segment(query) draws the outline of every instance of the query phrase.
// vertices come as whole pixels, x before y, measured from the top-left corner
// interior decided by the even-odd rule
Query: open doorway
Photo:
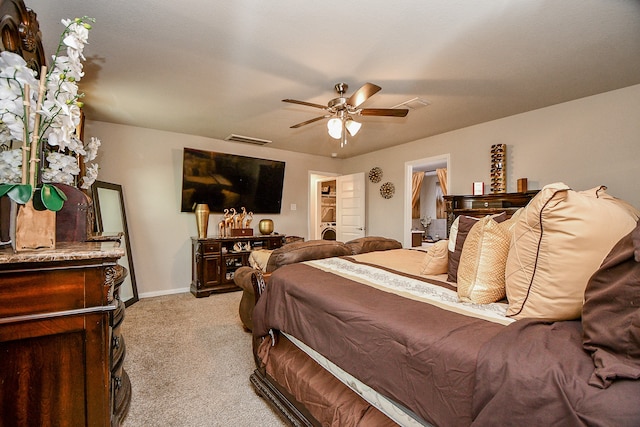
[[[451,174],[450,159],[449,153],[442,155],[405,162],[404,236],[403,247],[415,247],[417,241],[421,241],[425,236],[430,236],[432,240],[446,238],[446,215],[441,214],[443,207],[438,203],[437,199],[446,193],[446,188],[450,188],[449,182]],[[420,199],[418,214],[414,213],[414,204],[413,185],[414,173],[424,174],[423,180],[424,184],[419,195]],[[440,187],[440,195],[437,190],[440,180],[435,172],[439,169],[445,169],[447,173],[446,184]]]
[[[322,240],[324,231],[325,237],[335,240],[336,214],[335,200],[336,182],[336,178],[338,174],[318,172],[310,172],[309,177],[310,189],[308,234],[310,240]],[[333,211],[328,212],[329,206],[333,195]]]
[[[310,173],[309,235],[311,240],[338,240],[344,242],[365,236],[366,212],[365,182],[364,173],[360,172],[355,174],[341,175]]]

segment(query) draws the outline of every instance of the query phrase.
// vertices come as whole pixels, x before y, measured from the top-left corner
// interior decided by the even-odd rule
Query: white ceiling
[[[223,139],[232,134],[271,140],[269,147],[344,158],[519,113],[640,83],[640,0],[620,0],[350,0],[299,1],[295,0],[181,0],[24,0],[38,14],[48,55],[54,52],[62,28],[59,19],[86,15],[97,19],[84,52],[87,58],[81,90],[85,92],[86,114],[89,119]],[[292,130],[289,126],[322,115],[322,110],[280,102],[287,97],[324,105],[335,96],[334,83],[348,82],[350,94],[367,81],[383,87],[362,106],[388,108],[416,97],[429,101],[430,106],[409,112],[407,118],[361,117],[362,131],[343,148],[327,135],[325,120]]]

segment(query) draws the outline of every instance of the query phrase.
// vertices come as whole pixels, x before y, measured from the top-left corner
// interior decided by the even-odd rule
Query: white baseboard
[[[186,288],[180,288],[160,291],[148,292],[142,293],[138,295],[139,299],[148,298],[152,297],[168,295],[182,293],[190,292],[190,288],[188,287],[184,287]]]

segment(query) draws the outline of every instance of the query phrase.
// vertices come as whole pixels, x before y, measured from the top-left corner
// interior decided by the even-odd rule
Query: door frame
[[[451,188],[450,182],[451,182],[452,171],[450,157],[450,153],[405,162],[405,183],[404,208],[403,247],[412,248],[412,239],[411,230],[412,220],[411,216],[412,212],[412,175],[414,171],[425,171],[445,167],[447,168],[447,188]]]
[[[309,192],[308,209],[309,215],[307,236],[308,234],[308,240],[313,240],[320,239],[320,221],[319,214],[320,210],[319,203],[320,199],[319,186],[321,182],[333,179],[341,174],[338,173],[315,171],[308,171],[309,179]]]

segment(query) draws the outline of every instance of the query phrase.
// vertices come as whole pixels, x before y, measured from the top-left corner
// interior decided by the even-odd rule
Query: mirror
[[[92,195],[95,212],[95,221],[97,232],[108,233],[122,233],[122,243],[124,243],[125,254],[118,262],[128,270],[128,274],[120,288],[120,299],[125,302],[126,308],[138,300],[138,293],[136,283],[128,231],[123,197],[122,186],[118,184],[114,184],[100,181],[95,181],[92,187]]]

